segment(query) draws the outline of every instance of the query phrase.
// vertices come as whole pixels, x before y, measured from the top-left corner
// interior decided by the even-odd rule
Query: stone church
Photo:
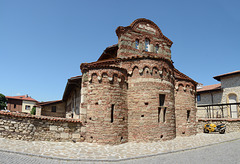
[[[178,135],[185,136],[196,134],[196,102],[195,98],[196,94],[196,82],[175,68],[171,59],[171,47],[173,42],[165,36],[157,25],[153,22],[147,19],[142,18],[134,21],[128,26],[124,27],[120,26],[115,30],[118,37],[118,44],[107,47],[96,62],[88,63],[82,63],[80,67],[83,75],[69,78],[62,100],[66,108],[66,117],[79,118],[86,128],[84,132],[85,141],[90,142],[113,144],[118,144],[133,141],[141,142],[142,141],[150,141],[169,140],[174,138]]]

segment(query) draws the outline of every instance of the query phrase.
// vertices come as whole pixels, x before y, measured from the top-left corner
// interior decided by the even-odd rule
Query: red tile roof
[[[78,76],[76,76],[69,78],[66,86],[64,92],[62,100],[64,101],[67,100],[68,95],[70,94],[73,88],[77,86],[78,87],[80,88],[81,86],[82,76],[80,75]]]
[[[109,59],[116,59],[117,58],[118,44],[114,44],[114,45],[107,47],[97,61]]]
[[[196,86],[197,82],[192,79],[178,70],[175,68],[174,67],[175,78],[178,79],[187,80],[193,82]]]
[[[27,101],[31,101],[38,102],[38,101],[28,96],[24,95],[20,96],[6,96],[7,99],[14,99]]]
[[[6,115],[14,117],[27,118],[32,118],[44,120],[58,121],[63,122],[77,122],[81,123],[82,122],[78,119],[66,118],[55,117],[45,116],[39,116],[28,114],[21,113],[11,112],[0,111],[0,115]]]
[[[70,80],[79,79],[83,77],[80,75],[79,76],[75,76],[70,78]]]
[[[205,86],[203,86],[203,88],[197,90],[198,93],[202,92],[215,91],[221,90],[221,83],[217,84],[216,84]]]
[[[236,70],[238,71],[235,71],[223,74],[216,76],[212,77],[215,79],[219,81],[220,81],[220,78],[223,77],[229,76],[232,75],[240,74],[240,70]]]
[[[41,102],[36,105],[40,106],[49,105],[51,104],[60,103],[63,101],[61,100],[55,100],[57,101],[53,101]]]

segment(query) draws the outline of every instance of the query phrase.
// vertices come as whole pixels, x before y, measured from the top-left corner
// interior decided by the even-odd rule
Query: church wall
[[[129,61],[122,64],[122,67],[128,68],[128,97],[127,95],[128,103],[128,137],[129,141],[151,141],[166,140],[175,138],[175,118],[174,95],[174,82],[172,74],[172,67],[166,62],[161,60],[143,59],[141,60]],[[164,104],[160,108],[159,95],[165,95],[165,99]]]
[[[86,126],[87,127],[86,134],[86,139],[88,142],[92,142],[112,144],[116,144],[123,143],[128,141],[127,121],[128,117],[127,112],[127,105],[126,80],[126,73],[121,71],[112,69],[104,68],[103,69],[99,69],[89,70],[88,74],[89,76],[89,80],[87,88],[87,97]]]
[[[191,82],[187,82],[183,80],[178,80],[180,81],[176,81],[175,98],[176,118],[176,130],[177,136],[187,136],[192,135],[197,133],[196,128],[196,110],[197,112],[196,106],[195,91],[195,87]]]

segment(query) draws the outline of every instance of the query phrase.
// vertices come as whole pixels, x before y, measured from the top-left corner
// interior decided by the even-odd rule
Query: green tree
[[[29,112],[33,115],[37,114],[36,113],[36,107],[33,107],[31,111]]]
[[[5,109],[7,105],[7,101],[6,97],[2,94],[0,92],[0,110],[3,109]]]

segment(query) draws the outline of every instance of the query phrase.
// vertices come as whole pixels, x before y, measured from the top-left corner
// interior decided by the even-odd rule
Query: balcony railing
[[[227,104],[222,104],[200,105],[196,106],[198,107],[198,117],[201,118],[239,118],[239,115],[240,103],[225,103]]]

